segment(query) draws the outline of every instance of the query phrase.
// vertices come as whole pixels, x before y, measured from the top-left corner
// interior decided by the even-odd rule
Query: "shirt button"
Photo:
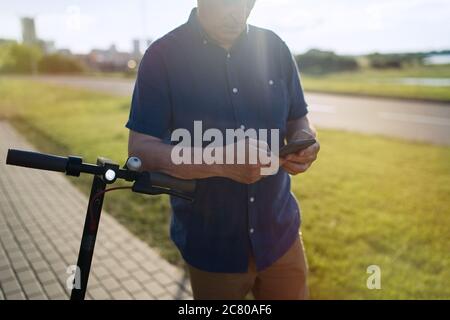
[[[253,234],[254,233],[254,229],[252,228],[249,230],[250,234]]]
[[[228,60],[230,57],[231,59],[231,54],[229,52],[227,55]]]
[[[250,199],[249,199],[252,204],[255,200],[255,198],[254,197],[250,197]]]
[[[238,89],[237,88],[233,88],[233,93],[237,94],[238,93]]]
[[[208,42],[205,38],[203,41],[204,46],[205,45],[209,43]]]

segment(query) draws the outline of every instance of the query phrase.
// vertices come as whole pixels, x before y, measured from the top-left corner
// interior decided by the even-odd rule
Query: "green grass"
[[[450,148],[402,141],[394,139],[328,130],[320,130],[322,150],[318,161],[309,172],[293,179],[293,190],[302,205],[303,234],[310,267],[311,298],[332,299],[407,299],[450,298],[450,160]],[[0,78],[0,117],[12,122],[28,139],[43,151],[63,155],[72,154],[84,156],[86,161],[94,162],[98,155],[107,156],[123,164],[127,155],[127,131],[124,127],[129,111],[129,100],[75,89],[69,89],[36,83]],[[166,196],[150,197],[124,192],[108,194],[105,203],[106,209],[136,235],[157,249],[171,262],[181,266],[181,258],[168,236],[170,211]],[[367,275],[366,270],[369,265],[379,265],[382,273],[381,290],[367,290],[366,285]],[[86,193],[89,193],[90,179],[68,178]]]
[[[397,83],[396,80],[403,78],[450,78],[450,66],[429,66],[425,67],[412,67],[402,70],[390,70],[378,71],[369,69],[365,69],[355,72],[344,72],[320,76],[302,75],[302,82],[306,91],[316,92],[337,93],[369,96],[399,98],[434,101],[450,102],[450,87],[436,87],[417,85],[408,85]]]

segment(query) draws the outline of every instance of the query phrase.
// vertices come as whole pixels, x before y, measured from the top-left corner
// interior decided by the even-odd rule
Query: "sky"
[[[405,52],[450,49],[450,0],[258,0],[250,18],[249,23],[275,31],[280,37],[284,39],[294,53],[301,53],[312,48],[331,50],[341,54],[363,54],[373,52]],[[186,21],[192,8],[196,6],[196,0],[133,0],[121,1],[99,0],[41,0],[37,1],[23,0],[0,0],[0,38],[21,40],[20,17],[25,16],[35,17],[38,36],[43,40],[54,40],[57,48],[67,48],[76,53],[87,53],[93,48],[107,49],[113,42],[121,50],[131,51],[131,39],[157,39]]]

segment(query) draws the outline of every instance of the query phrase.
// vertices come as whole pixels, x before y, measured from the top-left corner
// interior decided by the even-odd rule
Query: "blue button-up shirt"
[[[284,143],[288,121],[300,118],[308,113],[296,64],[286,44],[273,32],[249,25],[228,52],[208,37],[200,25],[194,8],[189,21],[156,41],[147,50],[140,65],[133,96],[129,120],[126,127],[134,131],[167,140],[173,130],[180,128],[187,129],[193,135],[194,121],[202,121],[204,130],[216,127],[225,135],[225,129],[280,129],[280,146]],[[253,254],[258,271],[268,267],[284,254],[297,238],[300,225],[300,211],[296,200],[290,190],[290,176],[282,169],[275,174],[250,185],[242,184],[226,178],[216,177],[198,180],[194,203],[171,196],[172,217],[170,235],[186,262],[204,271],[233,273],[247,272],[249,255]]]

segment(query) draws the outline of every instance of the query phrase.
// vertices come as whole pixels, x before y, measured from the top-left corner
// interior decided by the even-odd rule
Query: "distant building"
[[[85,65],[92,70],[104,72],[127,72],[131,70],[135,70],[142,57],[141,45],[141,41],[137,39],[133,40],[132,44],[133,52],[124,52],[118,51],[115,45],[111,45],[109,49],[105,50],[98,49],[94,49],[88,54],[79,54],[73,55],[71,51],[67,49],[57,49],[54,41],[45,41],[38,38],[36,30],[34,18],[24,17],[21,20],[23,44],[39,46],[45,54],[51,54],[55,53],[67,56],[72,56],[79,60]],[[9,40],[0,40],[0,44]],[[148,46],[151,42],[151,40],[147,40]]]
[[[37,43],[38,39],[36,33],[35,23],[33,18],[32,18],[25,17],[21,19],[22,31],[22,39],[24,44],[32,45]]]
[[[93,70],[105,72],[120,72],[127,71],[135,68],[130,68],[138,61],[134,54],[135,53],[122,52],[118,51],[115,45],[111,45],[111,46],[108,50],[94,49],[87,55],[77,55],[78,58],[83,61],[83,63]]]
[[[61,55],[70,56],[72,55],[72,52],[68,49],[58,49],[56,52]]]
[[[133,50],[132,54],[134,58],[139,59],[140,59],[142,54],[141,51],[140,44],[140,40],[138,39],[134,39],[133,42]]]
[[[40,44],[46,54],[52,54],[57,52],[56,46],[54,41],[40,41]]]
[[[47,41],[39,39],[37,35],[34,18],[25,17],[21,18],[22,32],[22,43],[28,45],[35,45],[41,48],[42,51],[46,54],[51,54],[57,52],[56,47],[54,41]]]

